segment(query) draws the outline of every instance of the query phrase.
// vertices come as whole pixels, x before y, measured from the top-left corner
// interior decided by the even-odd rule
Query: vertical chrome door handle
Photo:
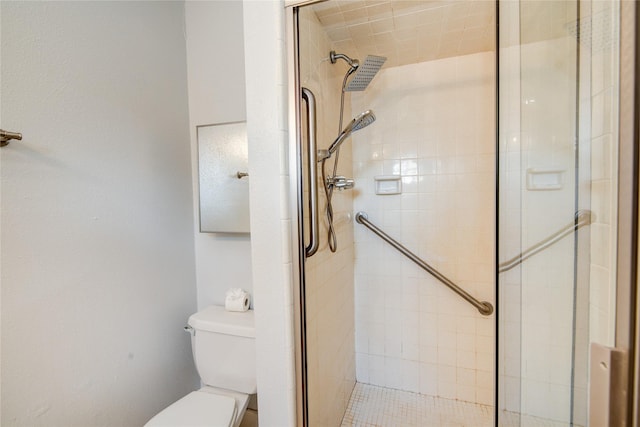
[[[317,155],[316,132],[316,110],[315,97],[311,91],[306,88],[302,88],[302,98],[307,102],[307,170],[309,182],[309,205],[310,238],[309,245],[305,247],[305,253],[306,257],[310,257],[315,254],[318,248],[318,237],[319,233],[317,191]]]

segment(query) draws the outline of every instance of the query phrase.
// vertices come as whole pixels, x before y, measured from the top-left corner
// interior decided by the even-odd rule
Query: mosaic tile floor
[[[491,427],[493,422],[493,407],[465,402],[440,398],[364,384],[357,383],[352,394],[349,404],[342,422],[342,427],[356,426],[361,427],[451,427]]]
[[[494,408],[490,406],[441,398],[365,384],[357,383],[354,389],[342,422],[341,427],[473,427],[492,427]],[[514,414],[505,412],[501,417],[500,427],[568,427],[568,424]]]
[[[510,412],[503,412],[499,424],[500,427],[573,427],[583,427],[578,424],[573,424],[545,419],[524,415],[520,415]]]

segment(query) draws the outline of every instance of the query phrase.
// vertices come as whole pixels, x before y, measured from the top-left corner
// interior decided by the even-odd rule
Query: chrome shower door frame
[[[615,347],[624,351],[627,383],[618,390],[611,390],[614,405],[608,409],[617,425],[640,426],[640,326],[640,273],[637,268],[639,264],[640,218],[639,200],[640,182],[639,162],[640,152],[640,76],[640,9],[637,2],[624,2],[620,2],[620,88],[619,111],[619,191],[618,198],[617,285]]]
[[[305,271],[306,247],[304,241],[303,155],[301,125],[302,90],[299,73],[298,18],[298,7],[320,2],[321,0],[285,0],[285,50],[287,68],[288,134],[289,192],[291,197],[289,205],[291,222],[290,229],[291,247],[296,249],[292,252],[291,273],[291,283],[293,287],[293,317],[295,340],[294,356],[296,383],[296,410],[297,426],[304,427],[308,426],[308,398],[306,390],[307,380],[306,320],[305,299]]]

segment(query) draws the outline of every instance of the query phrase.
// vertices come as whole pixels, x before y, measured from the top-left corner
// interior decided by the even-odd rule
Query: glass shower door
[[[499,424],[506,426],[527,425],[587,426],[588,421],[589,356],[591,343],[612,346],[615,320],[615,277],[616,141],[617,45],[614,38],[618,13],[616,3],[605,1],[524,1],[500,3],[500,22],[499,76],[499,253],[498,282],[500,299],[499,330]]]
[[[477,300],[495,303],[495,58],[495,3],[491,1],[369,1],[302,2],[291,10],[292,33],[297,35],[294,78],[300,87],[312,91],[316,100],[316,125],[318,149],[328,149],[351,118],[369,110],[375,112],[376,122],[353,133],[341,146],[338,176],[355,179],[352,190],[333,192],[333,217],[339,249],[333,254],[327,243],[327,198],[323,190],[322,165],[318,165],[320,228],[320,246],[316,254],[303,260],[301,283],[304,340],[299,359],[307,375],[299,384],[306,401],[300,404],[310,426],[395,425],[449,426],[456,424],[487,426],[494,425],[495,367],[495,317],[466,300],[356,219],[362,211],[374,225]],[[341,88],[350,64],[344,61],[332,62],[332,51],[359,61],[364,70],[370,56],[388,58],[365,91],[344,91],[344,123],[340,124]],[[301,107],[300,144],[292,140],[293,151],[300,153],[295,163],[307,167],[306,106]],[[306,173],[300,178],[303,240],[308,243],[306,210],[311,178]],[[300,97],[296,88],[291,99]]]

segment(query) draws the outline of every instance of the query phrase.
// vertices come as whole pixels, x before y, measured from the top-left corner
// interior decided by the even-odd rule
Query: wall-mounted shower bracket
[[[354,179],[343,177],[345,176],[336,176],[332,177],[327,177],[326,182],[327,186],[335,188],[339,190],[351,189],[354,187],[355,183]]]

